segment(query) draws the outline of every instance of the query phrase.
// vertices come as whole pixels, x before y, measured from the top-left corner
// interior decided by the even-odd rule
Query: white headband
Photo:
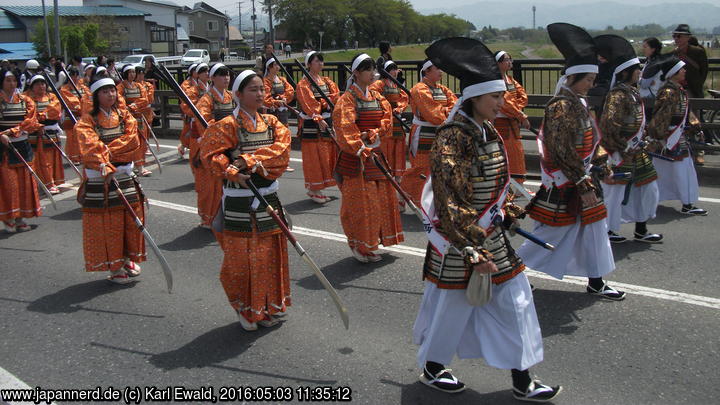
[[[209,75],[212,77],[219,68],[224,67],[225,67],[225,65],[221,63],[217,63],[213,65],[213,66],[210,70]]]
[[[598,65],[590,64],[586,64],[582,65],[577,65],[568,67],[565,72],[566,76],[575,74],[584,73],[593,73],[597,74],[599,71]]]
[[[243,71],[238,75],[233,83],[232,89],[233,97],[237,91],[238,92],[241,83],[248,77],[254,74],[256,74],[255,71],[251,70],[252,69],[248,69]]]
[[[11,71],[7,71],[5,75],[5,77],[14,76],[13,72]]]
[[[353,62],[351,66],[351,71],[353,71],[353,72],[357,70],[359,65],[365,60],[367,59],[371,59],[371,58],[368,54],[364,53],[360,55],[353,61]]]
[[[611,82],[610,88],[612,89],[614,87],[616,80],[616,75],[626,69],[634,65],[640,64],[640,62],[639,58],[635,57],[621,64],[615,68]]]
[[[665,80],[667,81],[671,77],[677,73],[681,68],[685,66],[686,63],[683,61],[679,61],[676,65],[671,68],[665,76]]]
[[[30,85],[32,85],[35,81],[40,80],[46,81],[45,80],[44,76],[40,75],[34,75],[30,80]]]
[[[394,61],[390,60],[389,60],[385,62],[383,66],[383,69],[387,71],[387,70],[390,65],[397,64]]]
[[[473,84],[462,89],[462,95],[456,102],[447,118],[446,122],[452,121],[455,115],[465,101],[485,94],[508,90],[504,80],[500,79],[498,80],[494,80]]]
[[[191,74],[193,70],[197,67],[197,64],[194,64],[190,65],[187,71],[189,75]]]
[[[264,75],[266,75],[268,70],[268,68],[272,63],[276,62],[276,59],[273,57],[272,57],[268,59],[265,64]]]
[[[310,61],[310,57],[318,52],[314,51],[310,51],[305,57],[305,63],[306,67],[308,65]]]
[[[423,74],[425,70],[426,70],[433,65],[432,61],[429,60],[423,64],[421,70],[420,68],[421,75]]]
[[[113,79],[109,78],[104,78],[97,81],[91,85],[90,89],[92,93],[94,93],[98,90],[103,87],[110,86],[115,86],[115,83]]]
[[[95,67],[95,65],[91,64],[89,64],[85,66],[84,70],[86,73],[86,71]]]
[[[196,66],[196,70],[199,72],[203,67],[209,68],[209,66],[205,63],[201,63]]]
[[[599,71],[598,65],[585,64],[583,65],[577,65],[571,66],[567,68],[564,75],[559,78],[554,94],[557,95],[562,87],[566,87],[565,86],[567,82],[567,77],[570,75],[584,73],[593,73],[597,74]]]
[[[502,57],[508,54],[504,51],[499,51],[497,55],[495,57],[496,62],[499,62]]]
[[[134,65],[130,64],[126,65],[122,68],[122,73],[123,73],[128,70],[133,69],[134,71]],[[99,69],[98,70],[99,72]]]
[[[101,66],[97,68],[95,72],[95,75],[97,75],[103,72],[107,71],[108,70],[104,67]]]

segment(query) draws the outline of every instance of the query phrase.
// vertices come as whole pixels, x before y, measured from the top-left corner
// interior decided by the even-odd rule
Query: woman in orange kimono
[[[181,103],[181,109],[183,116],[183,127],[180,136],[180,143],[178,146],[178,154],[183,157],[187,149],[189,149],[192,127],[192,122],[194,117],[185,103]],[[187,71],[187,78],[182,82],[180,86],[184,93],[192,100],[198,101],[196,95],[191,96],[195,91],[197,84],[197,74],[196,70],[197,64],[191,64]]]
[[[58,186],[65,182],[64,169],[61,155],[58,149],[53,146],[52,142],[61,145],[59,136],[61,129],[59,124],[62,110],[59,100],[55,94],[47,92],[47,84],[44,77],[40,75],[35,75],[30,80],[28,90],[26,94],[32,98],[36,105],[36,115],[38,122],[44,126],[37,131],[28,135],[28,139],[34,151],[33,168],[52,195],[60,193]]]
[[[393,118],[392,136],[383,138],[381,145],[381,149],[387,160],[391,171],[396,180],[400,182],[406,167],[407,154],[405,130],[397,119]],[[384,78],[373,83],[370,88],[382,94],[390,104],[395,115],[400,116],[405,110],[409,103],[409,98],[407,94],[401,90],[388,78]],[[395,79],[400,71],[397,65],[392,61],[386,61],[383,66],[384,70]],[[399,198],[398,200],[401,213],[405,211],[405,201]]]
[[[72,83],[67,82],[59,89],[62,97],[72,112],[75,117],[79,120],[82,114],[81,107],[81,101],[86,89],[79,81],[78,76],[80,75],[76,67],[72,66],[67,69]],[[80,161],[80,156],[78,140],[75,134],[74,125],[71,120],[69,115],[65,115],[64,119],[62,122],[62,128],[66,136],[65,152],[73,163],[78,165]],[[73,83],[76,85],[78,92],[76,92]]]
[[[150,106],[144,86],[135,82],[136,74],[134,65],[129,64],[124,66],[121,73],[122,81],[117,86],[117,91],[118,99],[123,100],[129,111],[137,122],[137,130],[142,145],[134,158],[135,170],[140,176],[147,177],[153,173],[149,170],[144,168],[145,162],[145,156],[148,146],[148,129],[143,120],[143,113]]]
[[[435,131],[447,118],[450,111],[457,100],[456,96],[451,90],[439,83],[442,77],[442,71],[432,64],[431,60],[426,60],[421,69],[422,81],[412,87],[410,104],[414,115],[410,139],[410,158],[411,168],[406,171],[403,177],[403,187],[408,193],[415,204],[419,206],[423,187],[426,180],[430,173],[429,153],[435,138]]]
[[[382,138],[391,137],[392,109],[389,102],[377,91],[369,88],[374,79],[375,62],[368,54],[360,54],[352,60],[352,76],[348,83],[348,88],[339,99],[333,112],[333,124],[340,150],[336,171],[341,180],[340,189],[342,193],[341,222],[354,258],[362,263],[381,261],[382,257],[374,253],[380,245],[389,246],[401,243],[404,239],[396,195],[392,185],[375,164],[372,157],[374,147],[379,149]]]
[[[26,231],[30,231],[30,226],[25,222],[25,218],[39,217],[42,213],[36,181],[22,162],[10,148],[10,143],[14,146],[27,162],[31,164],[33,157],[32,149],[28,141],[27,133],[34,133],[43,127],[36,119],[35,104],[31,98],[17,91],[17,79],[11,70],[1,69],[0,74],[0,219],[4,224],[6,232],[10,233]]]
[[[508,155],[509,168],[511,175],[522,176],[517,180],[521,183],[525,181],[525,176],[527,172],[525,162],[525,155],[520,134],[520,128],[530,129],[530,124],[528,118],[523,112],[528,103],[528,98],[525,89],[513,78],[507,73],[512,70],[513,60],[511,56],[505,51],[499,51],[495,53],[495,59],[506,83],[507,90],[504,95],[505,102],[497,116],[494,122],[494,126],[501,136]]]
[[[90,86],[86,83],[90,83],[90,80],[86,79],[82,84],[84,88],[83,95],[81,101],[81,107],[82,115],[86,114],[93,110],[93,103],[92,94],[90,90]],[[101,66],[99,67],[93,67],[88,71],[86,71],[86,75],[90,75],[95,81],[100,78],[110,77],[108,72],[106,68]],[[118,108],[122,109],[126,109],[125,101],[122,97],[118,97]]]
[[[212,83],[210,90],[201,97],[197,104],[197,108],[208,123],[219,121],[232,114],[236,104],[228,88],[230,84],[230,70],[221,63],[217,63],[212,66],[209,73]],[[218,211],[222,197],[222,181],[212,173],[208,166],[204,165],[198,152],[196,156],[197,162],[195,173],[195,185],[197,193],[197,206],[201,221],[200,227],[210,229],[212,222]],[[203,137],[197,138],[200,145],[207,138]],[[198,144],[198,151],[202,148]]]
[[[337,158],[337,151],[328,128],[332,127],[330,108],[327,103],[313,87],[306,77],[298,83],[296,95],[301,112],[300,120],[298,124],[301,140],[302,162],[307,194],[314,202],[321,204],[327,203],[331,199],[323,193],[323,189],[336,185],[333,173]],[[321,76],[324,60],[322,54],[312,51],[306,54],[305,63],[311,76],[318,85],[334,104],[338,100],[339,94],[338,86],[329,77]]]
[[[92,83],[90,88],[93,95],[93,109],[82,117],[75,128],[79,141],[84,174],[83,182],[78,192],[78,200],[82,206],[83,244],[86,272],[109,271],[108,281],[124,285],[131,281],[130,277],[138,276],[141,270],[138,263],[146,260],[144,237],[135,224],[133,217],[126,209],[119,199],[113,179],[117,182],[139,218],[144,221],[143,196],[133,171],[133,160],[141,146],[136,121],[128,111],[118,108],[116,87],[112,78],[101,78]]]
[[[295,95],[295,91],[286,78],[278,74],[280,70],[280,64],[272,57],[265,62],[264,78],[263,78],[265,93],[265,99],[264,106],[270,114],[275,115],[286,127],[288,124],[289,111],[286,106],[294,100]]]
[[[291,304],[287,244],[287,239],[277,225],[247,188],[246,180],[250,179],[271,205],[284,217],[283,210],[277,194],[278,186],[277,178],[281,176],[288,164],[291,138],[289,130],[276,117],[259,113],[264,101],[264,85],[261,77],[251,70],[245,70],[235,79],[232,89],[240,104],[231,115],[214,122],[205,132],[200,154],[204,164],[220,179],[224,181],[222,210],[212,225],[223,234],[221,247],[225,253],[220,275],[220,279],[231,306],[237,313],[241,326],[248,331],[256,330],[258,326],[269,327],[277,324],[277,317],[283,315]]]
[[[139,85],[144,87],[146,94],[146,98],[148,102],[148,106],[142,111],[142,113],[148,123],[152,125],[155,115],[153,110],[152,105],[155,99],[155,86],[150,82],[145,80],[145,68],[142,66],[136,66],[135,69],[136,73],[136,77],[135,82]]]

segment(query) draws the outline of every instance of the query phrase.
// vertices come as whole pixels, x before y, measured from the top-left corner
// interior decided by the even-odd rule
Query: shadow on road
[[[682,220],[687,220],[691,218],[691,216],[684,214],[680,212],[681,207],[681,203],[678,201],[674,202],[672,206],[667,206],[659,205],[657,208],[656,218],[648,221],[648,228],[651,229],[653,224],[666,224],[672,222],[676,222],[680,224]],[[704,208],[701,202],[697,204],[700,208]]]
[[[170,188],[164,189],[160,189],[156,190],[157,192],[161,194],[174,193],[182,193],[186,192],[195,191],[195,186],[193,182],[190,182],[185,184]]]
[[[160,248],[167,251],[184,251],[197,249],[201,249],[211,244],[216,243],[215,237],[210,230],[197,227],[195,227],[187,232],[166,243],[159,245]]]
[[[322,205],[314,202],[308,198],[306,198],[287,204],[283,204],[283,206],[287,212],[291,215],[299,215],[309,212],[313,214],[327,215],[331,216],[338,217],[338,213],[329,213],[325,214],[313,212],[311,212],[320,209],[325,208],[326,203]],[[328,204],[340,199],[338,197],[332,196],[327,196],[330,197],[330,201]]]
[[[49,216],[50,219],[54,220],[67,221],[65,220],[74,221],[80,221],[82,218],[82,214],[81,207],[76,207],[78,208],[70,210],[55,215]]]
[[[41,297],[34,301],[30,302],[27,308],[30,311],[46,314],[51,314],[73,313],[79,311],[86,311],[110,314],[111,315],[127,315],[154,318],[164,318],[164,316],[103,309],[90,308],[80,305],[103,295],[110,294],[123,290],[133,288],[137,283],[135,282],[124,285],[111,284],[106,279],[101,279],[88,282],[67,287],[54,293]]]
[[[633,254],[643,252],[650,251],[659,253],[662,252],[662,243],[658,244],[652,244],[640,242],[635,242],[630,238],[627,242],[618,244],[612,244],[613,253],[616,263],[621,260],[625,259],[629,257]]]
[[[345,258],[333,264],[321,266],[322,271],[326,277],[337,290],[341,290],[347,288],[356,288],[355,286],[347,285],[346,284],[355,280],[363,277],[375,271],[382,271],[382,267],[388,267],[391,271],[393,262],[400,259],[387,253],[381,254],[383,260],[376,263],[371,263],[361,264],[351,257]],[[310,290],[320,290],[324,288],[317,278],[313,274],[296,281],[298,286]],[[347,253],[351,254],[348,248]],[[377,290],[386,291],[381,289]]]
[[[409,384],[403,384],[393,381],[381,378],[380,382],[384,384],[396,386],[401,388],[401,399],[400,404],[405,405],[430,405],[457,404],[461,403],[466,404],[489,404],[498,405],[511,404],[515,405],[519,403],[512,396],[510,389],[488,393],[481,393],[469,388],[463,392],[458,394],[449,394],[438,391],[426,386],[419,381]],[[510,378],[508,375],[508,385],[510,385]],[[421,371],[417,371],[418,376]]]
[[[533,292],[533,296],[540,325],[543,337],[546,338],[555,335],[572,335],[578,328],[582,320],[576,313],[584,309],[597,304],[602,304],[601,299],[586,293],[583,287],[578,286],[582,291],[574,292],[570,292],[558,290],[552,290],[538,289]]]

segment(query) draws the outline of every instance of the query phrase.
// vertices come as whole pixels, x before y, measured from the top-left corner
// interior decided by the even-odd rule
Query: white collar
[[[100,112],[104,113],[107,118],[111,117],[113,109],[111,108],[109,112],[104,109],[101,107],[99,108]]]
[[[477,122],[474,118],[467,115],[464,111],[460,110],[459,109],[458,113],[473,123],[481,132],[483,137],[483,142],[487,142],[486,130],[485,129],[482,125]]]
[[[257,114],[254,116],[252,115],[243,108],[241,107],[243,106],[238,106],[239,111],[241,111],[252,121],[254,126],[256,127],[257,125],[257,121],[256,116],[257,118]]]
[[[224,100],[224,94],[220,92],[219,91],[216,87],[212,86],[212,90],[216,93],[221,100],[221,101]]]
[[[370,96],[369,90],[369,86],[367,86],[364,92],[364,96],[365,98],[369,98]],[[352,86],[357,88],[362,94],[363,92],[362,88],[357,84],[358,83],[353,82]]]

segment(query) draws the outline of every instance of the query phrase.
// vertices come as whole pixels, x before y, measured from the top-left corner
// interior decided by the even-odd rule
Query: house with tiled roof
[[[143,11],[120,6],[59,6],[58,10],[61,22],[70,23],[81,23],[89,21],[112,24],[118,34],[109,39],[111,43],[111,52],[119,54],[127,53],[132,49],[141,48],[146,49],[150,47],[149,31],[146,27],[145,18],[147,14]],[[3,42],[31,42],[36,25],[44,19],[42,6],[24,6],[0,5],[0,37]],[[53,7],[47,7],[45,12],[50,13]]]

